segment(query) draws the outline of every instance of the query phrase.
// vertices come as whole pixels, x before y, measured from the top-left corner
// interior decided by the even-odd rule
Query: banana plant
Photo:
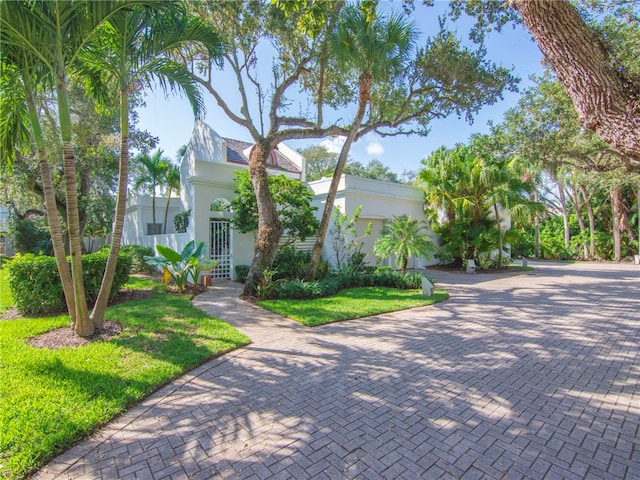
[[[192,240],[186,244],[181,253],[179,253],[169,247],[160,244],[156,245],[156,249],[160,256],[147,256],[143,257],[147,264],[155,267],[159,267],[172,278],[181,294],[190,283],[195,288],[201,271],[213,269],[218,265],[217,261],[204,259],[205,249],[205,245],[202,241],[196,242]]]

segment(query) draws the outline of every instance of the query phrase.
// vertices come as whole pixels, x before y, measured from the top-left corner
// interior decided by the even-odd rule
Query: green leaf
[[[168,262],[173,263],[182,262],[182,257],[180,254],[169,247],[159,244],[155,246],[159,254],[166,258]]]

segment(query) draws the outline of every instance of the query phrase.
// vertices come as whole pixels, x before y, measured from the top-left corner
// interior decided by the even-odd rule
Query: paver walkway
[[[238,326],[254,340],[251,345],[201,366],[145,400],[92,437],[60,455],[35,476],[39,479],[123,478],[246,478],[336,478],[439,478],[559,478],[640,479],[640,267],[633,265],[589,264],[536,264],[536,271],[509,277],[432,272],[442,286],[450,290],[451,299],[438,305],[310,329],[235,299],[238,287],[230,282],[198,297],[195,305]]]

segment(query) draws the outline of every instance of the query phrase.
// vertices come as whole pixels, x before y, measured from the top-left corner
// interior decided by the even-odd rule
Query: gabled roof
[[[243,164],[247,165],[249,161],[248,154],[249,156],[253,144],[238,140],[222,137],[227,146],[227,162]],[[271,168],[275,168],[294,173],[301,173],[300,168],[286,156],[276,148],[271,152],[272,160],[267,162],[267,167]]]

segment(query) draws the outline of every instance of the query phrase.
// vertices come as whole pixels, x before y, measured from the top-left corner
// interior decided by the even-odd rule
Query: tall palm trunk
[[[585,206],[589,222],[590,241],[589,246],[589,258],[594,260],[595,256],[595,218],[588,193],[584,184],[580,185],[581,192],[585,202]]]
[[[103,325],[104,317],[113,283],[114,276],[117,265],[123,230],[126,203],[128,179],[128,165],[129,161],[128,146],[128,123],[129,119],[128,110],[128,98],[127,89],[121,89],[121,147],[119,163],[118,188],[112,236],[111,246],[104,273],[99,293],[91,315],[91,320],[96,328],[101,328]]]
[[[251,153],[249,164],[249,171],[257,201],[259,223],[253,261],[242,294],[244,296],[251,296],[255,294],[256,285],[262,280],[264,271],[271,266],[277,250],[278,244],[284,230],[271,195],[266,167],[266,162],[271,153],[272,145],[267,140],[256,144]]]
[[[74,292],[75,314],[75,332],[80,336],[89,336],[95,331],[94,326],[89,317],[83,280],[82,256],[78,202],[74,151],[72,145],[72,133],[68,94],[65,72],[62,66],[65,62],[60,62],[56,74],[56,90],[63,151],[63,165],[67,214],[67,224],[71,262],[71,270]],[[63,58],[61,51],[58,58]]]
[[[152,194],[152,219],[154,232],[155,234],[156,216],[156,210],[155,206],[156,200],[156,186],[155,181],[152,186],[153,189]]]
[[[168,187],[167,202],[165,208],[164,222],[163,225],[163,233],[166,234],[167,232],[168,212],[169,210],[172,191],[172,189],[170,186]]]
[[[367,104],[370,100],[370,91],[373,79],[370,73],[366,72],[360,76],[359,87],[360,92],[357,112],[348,135],[342,147],[340,155],[334,171],[332,179],[327,195],[324,209],[315,245],[312,252],[312,256],[305,275],[305,279],[309,281],[314,279],[320,260],[324,243],[332,214],[339,184],[348,156],[351,146],[354,141],[363,119],[366,111]]]
[[[40,170],[43,188],[43,193],[54,254],[63,289],[65,300],[72,324],[75,325],[75,309],[73,283],[66,256],[61,226],[59,220],[50,166],[46,156],[43,136],[32,93],[33,91],[28,79],[28,73],[24,75],[25,81],[26,102],[28,107],[34,140],[38,153]]]

